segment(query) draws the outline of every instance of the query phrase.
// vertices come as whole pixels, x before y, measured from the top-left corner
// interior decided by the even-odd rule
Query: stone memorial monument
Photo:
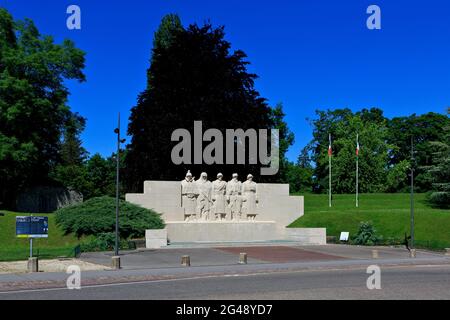
[[[285,228],[291,223],[304,214],[303,196],[289,196],[289,184],[268,184],[255,182],[252,175],[248,174],[246,181],[242,183],[235,172],[227,183],[219,172],[215,181],[209,182],[207,172],[201,173],[197,181],[189,170],[182,181],[144,181],[144,194],[126,194],[126,200],[130,202],[161,213],[166,225],[167,240],[171,243],[210,242],[252,242],[275,241],[294,241],[305,244],[325,244],[326,232],[324,228]],[[151,230],[147,230],[148,238],[156,237]],[[160,239],[161,233],[156,236]]]

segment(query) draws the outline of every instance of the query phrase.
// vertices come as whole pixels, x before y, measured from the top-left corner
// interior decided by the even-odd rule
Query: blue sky
[[[444,0],[372,0],[290,0],[267,1],[147,0],[111,1],[103,0],[0,0],[0,5],[8,9],[18,19],[28,17],[34,20],[42,34],[52,34],[58,43],[65,38],[73,39],[77,46],[87,52],[86,83],[67,82],[71,92],[69,103],[72,109],[87,118],[87,127],[82,137],[85,146],[91,154],[98,152],[108,156],[115,150],[114,129],[118,111],[122,113],[124,130],[131,107],[135,105],[137,96],[145,86],[153,35],[162,17],[168,13],[178,13],[184,25],[210,20],[215,25],[225,25],[226,39],[236,48],[246,52],[251,63],[248,70],[259,75],[256,85],[262,96],[267,98],[271,104],[283,102],[289,126],[295,134],[296,142],[288,152],[289,159],[295,160],[300,150],[311,138],[311,128],[306,118],[312,118],[316,109],[349,107],[354,110],[376,106],[383,109],[388,117],[433,111],[443,113],[446,106],[450,105],[450,1]],[[66,25],[66,8],[71,4],[79,5],[82,13],[82,30],[67,30]],[[381,7],[381,30],[367,30],[366,25],[366,9],[371,3]]]

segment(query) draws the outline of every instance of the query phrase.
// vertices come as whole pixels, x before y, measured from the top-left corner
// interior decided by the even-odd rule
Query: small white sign
[[[348,241],[349,237],[349,232],[341,232],[340,237],[340,241]]]

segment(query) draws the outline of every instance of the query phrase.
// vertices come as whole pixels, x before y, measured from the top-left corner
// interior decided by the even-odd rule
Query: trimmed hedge
[[[97,235],[101,233],[115,232],[115,198],[104,196],[90,199],[82,203],[63,208],[56,211],[56,222],[63,230],[66,234],[73,233],[79,237],[89,235]],[[120,237],[124,239],[144,237],[146,229],[161,229],[165,226],[159,214],[154,211],[120,200],[119,205],[120,214],[119,219],[119,229]]]

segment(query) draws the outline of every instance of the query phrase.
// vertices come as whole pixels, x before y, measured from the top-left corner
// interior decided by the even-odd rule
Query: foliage
[[[433,184],[432,182],[433,189],[428,198],[429,202],[438,207],[445,208],[450,208],[450,125],[443,128],[445,130],[443,134],[444,139],[442,142],[436,141],[430,142],[430,145],[437,150],[433,153],[434,159],[434,164],[428,167],[428,172],[433,179]],[[450,108],[448,111],[450,115]]]
[[[86,163],[87,180],[89,181],[89,186],[90,188],[86,194],[85,198],[88,199],[92,197],[98,197],[104,195],[113,196],[115,195],[116,173],[116,163],[115,154],[107,158],[103,158],[100,154],[97,153],[90,158]],[[123,154],[121,154],[120,163],[123,168]]]
[[[66,234],[73,233],[80,237],[83,235],[95,235],[101,233],[113,232],[115,229],[115,198],[104,196],[90,199],[83,203],[56,210],[56,221]],[[145,229],[160,229],[164,227],[164,224],[160,217],[160,215],[151,210],[120,200],[120,215],[119,232],[121,237],[126,239],[130,237],[142,237],[145,233]]]
[[[374,227],[371,222],[361,222],[357,233],[352,239],[352,243],[353,243],[357,245],[374,245],[380,242],[382,238],[376,234],[376,231]]]
[[[97,235],[88,239],[88,240],[81,242],[80,247],[82,252],[108,251],[114,249],[115,245],[115,233],[111,232],[106,233],[100,233]],[[128,241],[124,239],[120,239],[119,246],[121,250],[125,250],[129,249]]]
[[[272,109],[254,88],[255,75],[247,72],[248,63],[245,53],[239,50],[230,53],[231,44],[224,39],[224,27],[213,28],[209,23],[202,26],[192,25],[182,29],[178,24],[177,19],[172,16],[169,20],[165,18],[156,34],[171,41],[154,40],[157,45],[153,48],[150,66],[147,73],[148,83],[146,90],[139,95],[137,105],[132,108],[128,129],[128,133],[132,138],[127,150],[125,177],[127,190],[134,191],[141,190],[143,179],[164,180],[181,180],[189,168],[193,173],[205,170],[205,165],[173,165],[171,158],[171,151],[176,142],[171,141],[172,131],[183,127],[193,133],[194,120],[202,120],[203,130],[214,127],[224,133],[226,129],[246,129],[279,128],[281,137],[286,139],[279,143],[283,151],[292,141],[292,136],[283,120],[284,115],[280,105]],[[250,171],[260,183],[265,179],[275,179],[279,177],[259,177],[259,165],[239,165],[239,168],[218,164],[208,165],[207,170],[212,176],[221,171],[227,178],[235,171],[245,177]],[[167,28],[167,20],[169,25],[175,25],[175,28]],[[280,160],[284,159],[284,154],[280,154]]]
[[[410,167],[410,162],[406,160],[402,160],[402,161],[398,163],[393,165],[388,171],[385,186],[385,192],[398,192],[405,191],[409,186],[407,182],[408,174]]]
[[[4,9],[0,7],[0,169],[0,202],[4,202],[4,206],[9,207],[13,206],[16,194],[19,190],[37,183],[42,183],[48,180],[48,175],[54,165],[60,163],[61,138],[65,129],[71,125],[74,117],[67,104],[69,92],[65,85],[65,80],[72,79],[85,82],[85,77],[82,71],[84,67],[84,53],[75,47],[74,43],[69,40],[65,40],[60,44],[55,44],[52,37],[41,35],[32,21],[27,19],[23,21],[14,21],[11,15]]]
[[[288,162],[284,171],[285,177],[284,183],[288,183],[290,187],[290,192],[307,192],[312,190],[313,181],[312,179],[313,169],[310,167],[302,167],[301,165],[292,163],[293,162]]]

